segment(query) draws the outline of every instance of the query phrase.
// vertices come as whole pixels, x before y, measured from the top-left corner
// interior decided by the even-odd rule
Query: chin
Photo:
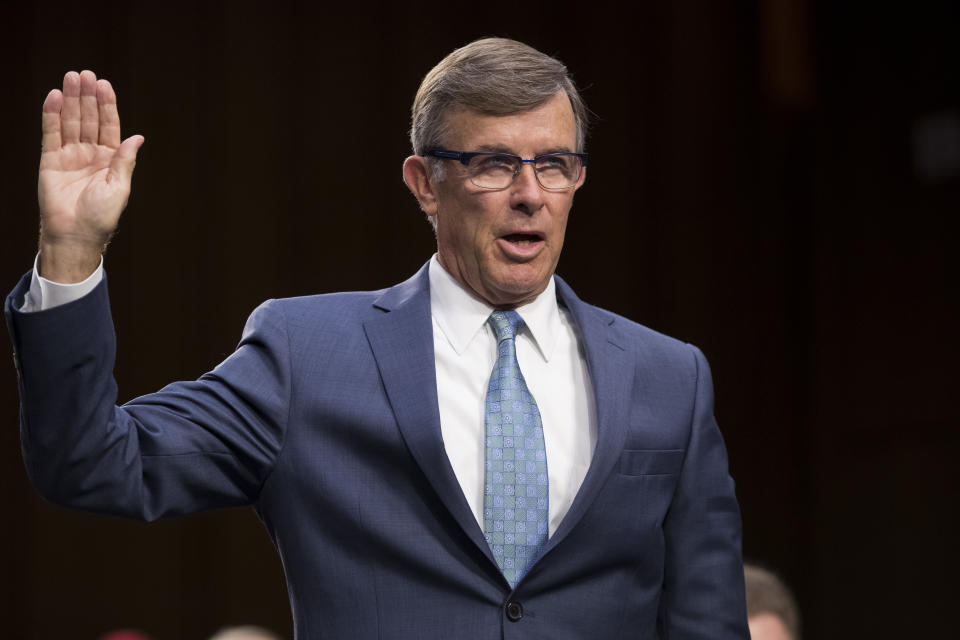
[[[541,280],[533,281],[513,281],[498,282],[495,290],[497,293],[500,304],[522,304],[530,301],[545,288],[546,282]]]
[[[543,284],[546,280],[546,271],[542,265],[535,262],[527,262],[525,263],[512,263],[503,266],[497,279],[506,289],[517,290],[525,290],[534,289]]]

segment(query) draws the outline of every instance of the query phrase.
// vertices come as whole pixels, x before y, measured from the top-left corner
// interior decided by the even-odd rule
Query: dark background
[[[433,235],[401,181],[410,103],[422,76],[449,51],[485,34],[518,38],[567,62],[595,114],[589,180],[577,197],[559,270],[584,299],[701,346],[713,365],[717,403],[743,513],[745,555],[778,570],[796,590],[809,638],[952,638],[956,633],[957,404],[958,314],[954,220],[960,209],[960,4],[951,2],[849,4],[808,0],[717,2],[683,0],[615,10],[598,3],[349,3],[331,8],[312,3],[7,3],[0,6],[2,271],[7,291],[33,262],[40,102],[68,69],[92,68],[116,86],[125,135],[145,134],[129,206],[106,259],[120,348],[116,369],[122,401],[204,372],[233,350],[248,312],[267,297],[389,286],[413,273],[433,252]],[[292,634],[280,562],[251,510],[222,511],[148,524],[61,511],[33,494],[19,452],[15,372],[0,368],[0,477],[4,498],[0,556],[0,614],[6,638],[93,639],[111,627],[135,626],[162,640],[202,640],[221,625],[254,621]]]

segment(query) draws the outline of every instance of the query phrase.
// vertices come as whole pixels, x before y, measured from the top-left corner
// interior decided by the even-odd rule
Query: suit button
[[[513,622],[519,621],[523,616],[523,608],[520,602],[512,601],[506,605],[506,614],[508,619]]]

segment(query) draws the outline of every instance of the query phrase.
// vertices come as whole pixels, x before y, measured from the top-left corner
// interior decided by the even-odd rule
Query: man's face
[[[463,164],[444,160],[446,179],[434,184],[435,207],[427,208],[427,214],[435,216],[439,261],[455,279],[475,296],[496,307],[514,307],[530,301],[545,289],[556,268],[562,249],[568,215],[575,191],[582,185],[586,170],[575,187],[561,191],[545,191],[537,182],[532,166],[525,164],[514,182],[507,189],[493,191],[481,189],[472,184]],[[445,141],[448,149],[459,151],[501,151],[527,158],[550,152],[576,151],[576,130],[573,112],[566,94],[561,91],[542,106],[524,113],[506,116],[490,116],[463,109],[448,114],[446,121],[450,132]]]

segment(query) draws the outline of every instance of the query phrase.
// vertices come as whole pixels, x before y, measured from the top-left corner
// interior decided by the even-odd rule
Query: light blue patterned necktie
[[[525,323],[516,311],[493,311],[488,320],[496,333],[498,354],[489,382],[485,406],[486,447],[484,497],[484,533],[494,557],[510,586],[515,587],[548,540],[548,481],[543,427],[539,410],[525,382],[516,357],[515,336]]]

